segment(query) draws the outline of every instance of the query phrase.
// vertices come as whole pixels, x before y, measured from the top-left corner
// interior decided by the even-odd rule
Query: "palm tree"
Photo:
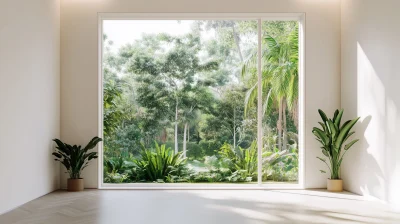
[[[286,133],[286,109],[287,107],[295,121],[295,125],[297,126],[297,111],[298,89],[298,30],[294,29],[290,34],[285,37],[281,37],[279,40],[268,35],[263,40],[267,48],[263,50],[262,59],[263,63],[262,74],[262,84],[263,92],[268,94],[262,99],[263,101],[263,116],[274,106],[278,108],[278,119],[277,123],[278,137],[278,148],[282,150],[286,149],[287,140]],[[252,83],[251,87],[247,93],[245,101],[245,113],[250,107],[254,107],[257,97],[257,83],[258,85],[256,68],[257,54],[252,54],[249,58],[243,65],[242,70],[242,76],[245,77],[247,73],[251,75],[248,78],[249,82]]]

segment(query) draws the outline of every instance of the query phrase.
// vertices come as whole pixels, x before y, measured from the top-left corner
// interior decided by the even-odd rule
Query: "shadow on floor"
[[[313,196],[280,191],[262,191],[240,190],[231,191],[215,190],[191,191],[174,190],[165,191],[103,190],[88,190],[83,192],[73,193],[58,191],[28,203],[0,217],[0,223],[9,224],[82,224],[118,224],[122,223],[149,224],[171,223],[176,224],[195,224],[199,223],[210,224],[251,224],[266,223],[273,224],[296,223],[312,223],[316,224],[329,223],[335,224],[342,223],[365,223],[369,224],[400,223],[399,213],[389,212],[380,204],[365,201],[351,200],[329,197]]]

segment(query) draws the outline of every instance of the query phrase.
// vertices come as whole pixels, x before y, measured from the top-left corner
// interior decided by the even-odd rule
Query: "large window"
[[[299,133],[300,101],[299,25],[299,21],[248,19],[214,19],[203,20],[139,19],[124,20],[120,19],[102,20],[102,63],[102,132],[104,140],[102,148],[102,184],[123,184],[138,183],[151,185],[176,184],[226,184],[259,185],[263,183],[297,184],[299,180]]]

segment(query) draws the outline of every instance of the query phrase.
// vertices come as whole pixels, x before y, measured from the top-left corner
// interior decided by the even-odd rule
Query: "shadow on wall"
[[[355,126],[356,136],[360,140],[349,153],[344,163],[344,171],[345,189],[366,196],[386,200],[387,196],[385,179],[384,156],[386,152],[385,143],[386,143],[385,104],[386,95],[384,85],[366,53],[359,42],[357,42],[356,55],[357,60],[356,73],[357,75],[353,81],[355,86],[352,92],[346,92],[346,94],[354,94],[355,96],[351,111],[349,113],[351,117],[361,116],[362,121]]]
[[[399,78],[395,76],[392,70],[396,65],[389,63],[392,59],[381,57],[385,55],[390,55],[390,49],[386,49],[385,42],[376,37],[376,39],[370,36],[367,40],[359,40],[357,48],[357,112],[358,116],[372,116],[373,120],[366,125],[362,124],[359,131],[363,131],[363,139],[360,149],[355,156],[360,157],[359,165],[363,170],[358,181],[360,190],[363,195],[376,197],[382,200],[400,203],[400,196],[397,190],[400,186],[399,179],[400,171],[396,164],[400,162],[398,150],[398,145],[400,133],[400,129],[398,128],[400,115],[398,109],[400,107]]]
[[[400,64],[398,60],[398,52],[400,48],[400,27],[394,22],[400,20],[397,10],[400,6],[400,1],[388,1],[386,5],[374,0],[354,1],[346,2],[342,7],[344,25],[342,43],[343,70],[342,79],[342,99],[343,107],[348,110],[350,116],[360,116],[364,121],[356,125],[357,136],[361,140],[346,158],[344,179],[348,190],[394,203],[400,204],[400,158],[399,144],[400,140]]]
[[[354,153],[358,162],[361,165],[360,168],[363,174],[356,177],[359,184],[362,195],[373,195],[380,198],[384,197],[382,189],[384,188],[384,183],[383,178],[384,180],[383,172],[374,156],[368,152],[369,146],[368,139],[365,134],[373,116],[369,116],[365,117],[362,121],[358,123],[358,130],[357,130],[362,137],[360,140],[359,146]]]

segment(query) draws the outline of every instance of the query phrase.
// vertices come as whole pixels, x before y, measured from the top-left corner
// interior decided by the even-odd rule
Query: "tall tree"
[[[185,97],[182,97],[182,106],[183,110],[182,119],[181,119],[184,125],[183,146],[183,154],[186,158],[187,147],[186,147],[188,139],[187,138],[190,123],[198,118],[200,112],[206,113],[210,113],[214,104],[214,97],[207,86],[202,85],[192,86],[191,90],[187,90]]]
[[[277,105],[278,111],[277,132],[278,130],[278,148],[282,150],[286,150],[287,140],[287,125],[286,107],[292,112],[292,117],[297,120],[298,79],[298,34],[297,23],[293,23],[291,32],[288,34],[282,33],[275,38],[267,34],[263,40],[266,47],[263,51],[262,60],[263,60],[262,83],[263,92],[267,93],[263,100],[264,108],[270,108],[274,105]],[[249,75],[256,76],[256,62],[257,55],[255,54],[251,57],[243,64],[242,75],[251,74]],[[248,97],[246,99],[246,107],[250,107],[255,105],[254,103],[257,96],[257,80],[252,79],[253,83],[248,93]],[[284,21],[281,25],[286,27],[281,29],[283,30],[287,29]],[[268,111],[264,110],[264,114]]]
[[[239,87],[229,86],[226,90],[222,97],[216,104],[215,108],[211,112],[212,116],[207,118],[207,125],[204,131],[210,133],[214,137],[218,137],[219,135],[226,136],[229,132],[230,139],[232,140],[231,144],[236,148],[240,142],[238,140],[243,139],[239,136],[241,133],[243,125],[244,113],[244,105],[243,105],[245,93],[243,89]],[[222,141],[226,141],[226,139],[222,139]]]
[[[190,92],[197,86],[203,86],[208,85],[208,81],[201,78],[201,73],[218,69],[218,63],[214,61],[209,61],[204,63],[200,63],[199,54],[201,47],[200,36],[189,34],[182,36],[173,36],[165,34],[161,34],[150,38],[152,40],[157,39],[158,43],[151,42],[150,50],[145,49],[140,52],[133,53],[127,64],[128,71],[134,74],[139,84],[138,91],[139,94],[138,99],[140,104],[150,110],[158,111],[159,110],[165,110],[173,114],[174,124],[175,153],[179,152],[178,145],[178,127],[181,110],[185,109],[183,102]]]
[[[104,76],[103,85],[104,88],[103,93],[103,107],[104,111],[103,116],[103,132],[106,137],[112,134],[119,125],[123,119],[124,115],[121,109],[117,105],[118,100],[121,99],[122,90],[120,81],[117,75],[119,69],[117,61],[117,57],[111,50],[113,43],[112,41],[108,39],[106,35],[104,35],[103,38],[105,49],[103,64],[103,72]]]

